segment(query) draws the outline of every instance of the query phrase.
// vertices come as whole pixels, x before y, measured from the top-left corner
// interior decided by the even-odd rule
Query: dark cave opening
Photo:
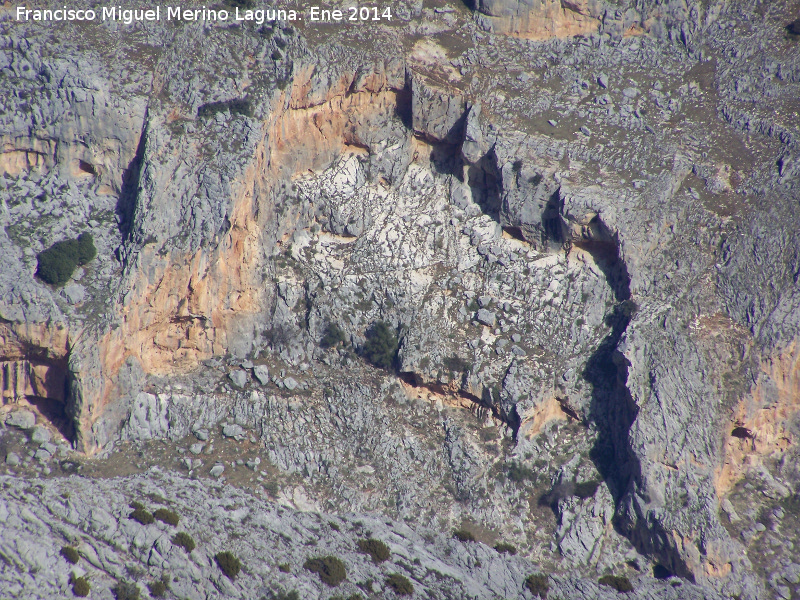
[[[26,401],[36,409],[67,441],[72,442],[74,435],[74,425],[72,420],[67,413],[65,403],[60,400],[51,398],[35,396],[27,396]]]

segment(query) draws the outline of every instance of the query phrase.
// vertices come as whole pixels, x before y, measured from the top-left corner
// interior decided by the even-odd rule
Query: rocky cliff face
[[[670,1],[584,0],[474,0],[468,3],[475,12],[476,23],[485,30],[533,40],[543,40],[601,33],[608,33],[612,35],[635,36],[647,33],[659,37],[667,37],[688,41],[696,31],[701,31],[715,20],[725,6],[724,2],[707,3],[691,0]]]
[[[3,114],[0,348],[3,408],[12,424],[20,404],[35,409],[83,453],[126,456],[146,441],[163,439],[202,458],[168,458],[169,467],[212,476],[218,459],[207,436],[252,444],[282,490],[271,495],[299,509],[380,513],[438,530],[463,526],[513,540],[528,556],[554,572],[574,568],[584,575],[637,571],[685,580],[740,597],[792,597],[792,508],[800,480],[792,466],[797,452],[800,237],[796,234],[798,41],[786,30],[792,3],[481,2],[466,8],[398,4],[396,25],[368,29],[300,24],[23,25],[4,16],[5,45],[0,56]],[[37,252],[90,230],[99,254],[60,289],[35,278]],[[398,340],[382,370],[370,364],[367,340],[380,321]],[[782,514],[768,533],[763,514]]]

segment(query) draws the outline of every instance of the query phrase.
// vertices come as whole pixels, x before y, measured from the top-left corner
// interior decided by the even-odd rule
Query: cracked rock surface
[[[435,3],[401,0],[390,23],[313,25],[303,22],[93,24],[16,22],[9,8],[0,8],[0,460],[2,515],[0,595],[46,598],[70,593],[70,574],[89,577],[93,597],[107,597],[120,580],[144,587],[168,572],[174,597],[278,597],[293,590],[310,599],[336,595],[301,566],[311,553],[340,555],[350,572],[343,596],[384,597],[386,577],[395,570],[412,580],[417,598],[533,598],[528,575],[549,573],[550,597],[613,598],[601,576],[628,578],[636,598],[799,598],[800,391],[800,149],[800,41],[792,28],[796,1],[504,0]],[[88,231],[98,252],[58,287],[37,276],[39,252]],[[199,547],[188,555],[171,542],[169,525],[128,519],[131,501],[177,510]],[[354,550],[359,535],[383,538],[399,561],[378,567]],[[238,580],[222,576],[212,556],[223,549],[238,553],[244,566]],[[72,568],[57,552],[72,543],[83,558]],[[451,540],[452,531],[468,532],[477,542]],[[515,556],[491,549],[500,542],[514,545]]]

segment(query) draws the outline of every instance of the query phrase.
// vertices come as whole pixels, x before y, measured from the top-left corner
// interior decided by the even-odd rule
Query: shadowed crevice
[[[122,240],[122,245],[117,251],[117,258],[122,261],[122,248],[132,235],[133,218],[138,198],[142,166],[144,161],[145,143],[147,132],[148,116],[146,112],[135,155],[122,175],[122,186],[115,210],[118,223],[118,227]]]

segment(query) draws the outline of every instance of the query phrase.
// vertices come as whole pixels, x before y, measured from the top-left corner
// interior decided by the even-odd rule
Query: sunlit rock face
[[[406,525],[440,532],[420,559],[473,582],[448,586],[407,570],[429,597],[512,596],[535,571],[571,575],[551,583],[564,596],[613,593],[596,580],[611,573],[629,578],[640,597],[790,597],[797,592],[793,553],[797,540],[798,336],[800,325],[797,126],[799,56],[789,2],[747,8],[732,2],[499,1],[437,6],[398,2],[392,22],[368,26],[204,23],[48,27],[5,19],[0,57],[0,388],[5,478],[67,475],[82,460],[84,472],[138,486],[156,466],[175,489],[190,489],[190,477],[220,478],[302,511],[357,514],[384,519],[386,536],[399,536]],[[47,285],[37,274],[39,252],[88,231],[98,251],[61,286]],[[485,547],[456,567],[443,558],[453,529],[468,530],[484,544],[514,543],[522,561],[492,568],[498,553]],[[132,500],[99,483],[91,489],[117,508],[71,524],[98,539],[119,527],[139,541],[121,507]],[[188,581],[197,576],[165,542],[153,542],[131,561],[162,569],[174,559]],[[299,543],[292,572],[311,598],[325,594],[302,568]],[[56,508],[62,483],[48,483],[48,510]],[[242,552],[256,557],[257,544],[242,532]],[[55,543],[34,561],[46,573]],[[270,521],[278,530],[296,521],[292,515]]]

